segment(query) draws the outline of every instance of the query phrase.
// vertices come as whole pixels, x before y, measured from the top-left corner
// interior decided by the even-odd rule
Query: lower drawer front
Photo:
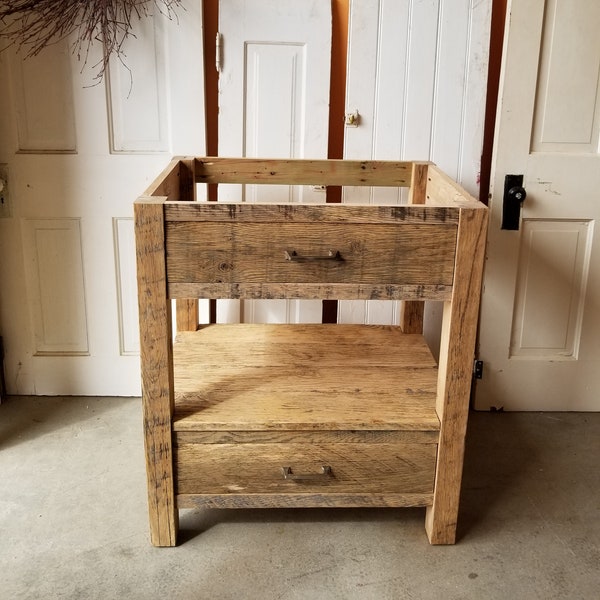
[[[338,443],[326,444],[201,444],[189,443],[175,448],[177,494],[254,494],[277,493],[358,493],[367,494],[390,493],[431,493],[433,488],[437,445],[433,444]]]

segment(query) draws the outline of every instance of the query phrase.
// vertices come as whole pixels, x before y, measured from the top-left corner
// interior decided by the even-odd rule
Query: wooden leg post
[[[152,544],[156,546],[175,546],[178,524],[178,515],[175,501],[171,423],[173,411],[173,382],[170,302],[167,297],[164,248],[163,205],[160,201],[135,203],[136,239],[139,308],[141,337],[140,344],[144,435],[148,488],[149,513]]]
[[[421,334],[423,331],[424,301],[401,301],[400,314],[400,325],[403,332],[409,334]],[[425,162],[416,162],[412,164],[411,183],[408,201],[409,204],[425,204],[426,200],[426,195],[427,175],[429,163]]]
[[[455,542],[462,474],[463,459],[472,380],[472,369],[474,357],[480,293],[482,278],[484,247],[486,237],[487,213],[483,210],[461,209],[457,242],[454,281],[452,299],[444,305],[440,350],[438,387],[436,407],[441,423],[433,505],[427,508],[426,529],[431,544],[451,544]],[[481,257],[474,262],[473,256]]]

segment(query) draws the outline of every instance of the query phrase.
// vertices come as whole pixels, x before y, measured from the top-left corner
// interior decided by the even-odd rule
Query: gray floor
[[[139,399],[75,398],[12,398],[0,407],[0,599],[26,598],[139,599],[374,599],[600,599],[600,414],[532,414],[474,413],[470,419],[458,545],[451,547],[429,547],[423,528],[424,513],[421,509],[351,510],[191,511],[182,513],[182,545],[173,549],[153,549],[148,542]]]

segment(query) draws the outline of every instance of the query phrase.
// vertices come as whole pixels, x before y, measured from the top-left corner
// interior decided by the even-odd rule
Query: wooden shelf
[[[195,332],[179,333],[174,348],[175,404],[173,427],[175,432],[208,431],[306,430],[315,431],[371,430],[438,431],[439,423],[435,408],[437,385],[437,365],[422,335],[404,335],[398,327],[351,325],[270,325],[237,324],[233,325],[212,325]]]

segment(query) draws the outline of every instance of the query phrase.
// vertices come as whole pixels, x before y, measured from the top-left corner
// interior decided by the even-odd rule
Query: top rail
[[[409,188],[409,204],[421,204],[438,207],[478,209],[487,208],[431,162],[421,161],[338,160],[233,158],[215,157],[175,157],[144,192],[143,197],[160,197],[168,201],[194,200],[196,196],[195,183],[220,184],[273,184],[286,185],[402,187]]]
[[[412,178],[412,162],[402,161],[381,161],[373,160],[363,161],[341,160],[272,159],[206,157],[196,159],[196,181],[200,183],[246,183],[303,185],[376,186],[410,187]]]

